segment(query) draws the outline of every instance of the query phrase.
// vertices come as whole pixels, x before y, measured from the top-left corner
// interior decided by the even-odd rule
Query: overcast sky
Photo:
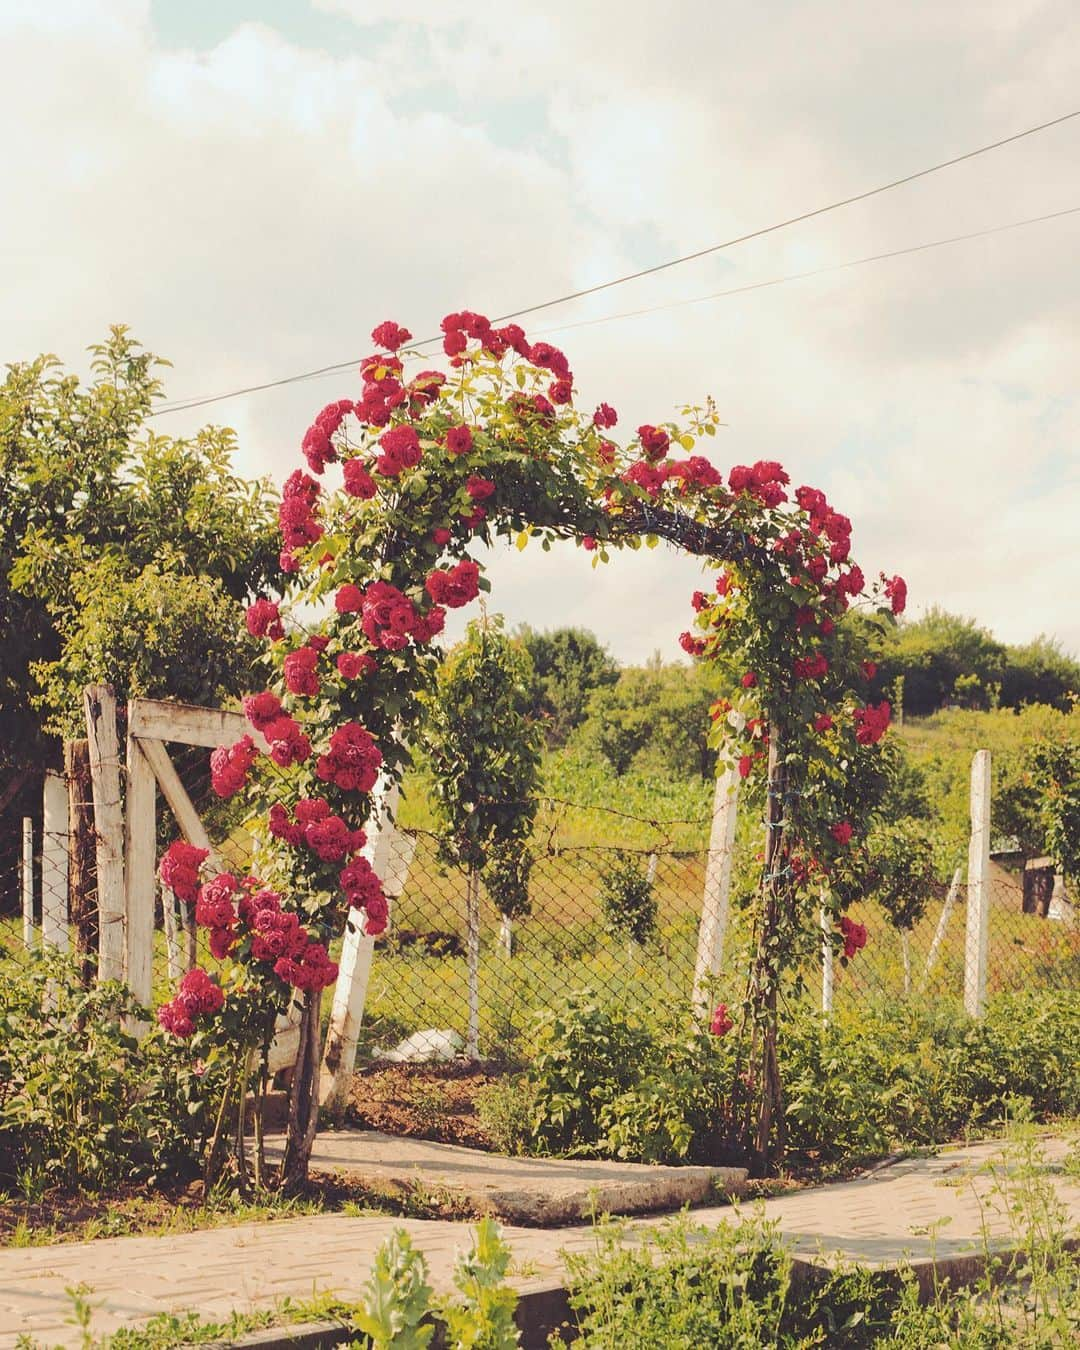
[[[170,397],[200,396],[366,354],[373,324],[391,317],[426,336],[450,308],[504,313],[728,238],[862,190],[1080,107],[1080,7],[1072,0],[952,0],[891,5],[712,0],[416,0],[396,8],[359,0],[0,0],[0,108],[7,134],[0,190],[0,354],[6,362],[52,350],[76,369],[110,322],[127,322],[145,345],[171,359]],[[531,322],[568,350],[583,400],[608,399],[626,431],[712,394],[728,426],[714,446],[717,466],[778,457],[796,480],[821,486],[855,522],[855,555],[866,568],[906,574],[915,612],[939,602],[1018,642],[1045,630],[1080,651],[1080,216],[656,314],[573,328],[578,324],[1080,205],[1080,118],[940,174],[768,237],[548,312]],[[676,650],[698,569],[672,552],[623,557],[594,573],[579,549],[497,557],[492,605],[515,622],[588,625],[624,660]],[[242,471],[285,477],[313,411],[358,389],[350,373],[158,420],[178,435],[208,416],[238,429]]]

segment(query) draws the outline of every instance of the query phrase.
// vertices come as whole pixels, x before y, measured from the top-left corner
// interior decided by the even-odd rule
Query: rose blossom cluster
[[[245,716],[256,731],[261,733],[269,745],[271,758],[279,767],[288,768],[291,764],[304,762],[311,756],[311,742],[294,718],[285,711],[278,696],[268,690],[255,695],[245,697],[242,705]]]
[[[385,651],[400,651],[406,647],[410,639],[418,643],[427,643],[444,628],[445,610],[434,604],[425,615],[420,612],[409,597],[390,583],[376,580],[363,589],[353,583],[345,583],[338,588],[335,597],[335,609],[339,615],[360,614],[362,631],[372,645]]]
[[[196,967],[186,973],[173,1000],[160,1006],[157,1015],[159,1023],[164,1030],[180,1038],[187,1039],[195,1032],[195,1018],[201,1015],[210,1015],[220,1010],[224,1003],[224,993],[203,969]]]
[[[282,804],[276,803],[269,809],[269,834],[295,848],[306,847],[325,863],[339,863],[360,850],[367,840],[363,829],[351,829],[343,819],[333,814],[330,804],[324,798],[306,798],[296,802],[292,816]]]
[[[843,953],[844,957],[850,960],[867,945],[868,935],[865,925],[856,922],[845,914],[840,921],[840,930],[844,940]]]
[[[388,921],[388,905],[379,879],[367,858],[357,855],[339,874],[340,883],[349,903],[353,908],[362,909],[366,915],[365,932],[369,935],[377,935],[385,931]]]
[[[199,884],[199,870],[209,854],[209,850],[193,846],[182,840],[177,840],[170,845],[163,856],[159,865],[159,875],[161,882],[181,900],[190,904],[195,902]]]
[[[218,796],[226,799],[233,796],[245,786],[251,769],[259,753],[251,737],[247,735],[230,747],[219,747],[212,752],[210,759],[212,789]]]
[[[856,739],[859,744],[865,746],[874,744],[881,740],[890,725],[891,717],[891,708],[889,702],[884,700],[879,704],[856,709],[853,715],[856,728]]]
[[[479,564],[464,558],[451,569],[434,569],[425,579],[425,588],[434,602],[450,609],[460,608],[477,598],[479,591]]]
[[[332,732],[328,751],[319,757],[316,766],[316,775],[323,781],[332,783],[344,791],[367,793],[375,786],[383,757],[373,737],[359,723],[349,722]]]

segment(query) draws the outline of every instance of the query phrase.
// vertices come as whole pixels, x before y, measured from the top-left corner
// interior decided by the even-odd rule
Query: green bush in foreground
[[[205,1105],[212,1073],[201,1076],[175,1054],[155,1029],[139,1040],[123,1028],[140,1011],[120,984],[81,985],[74,962],[64,956],[27,956],[26,962],[6,963],[0,983],[0,1192],[17,1187],[30,1196],[55,1186],[93,1190],[123,1181],[156,1180],[193,1173],[202,1137],[209,1131]]]
[[[1044,1119],[1080,1113],[1080,993],[1039,993],[993,998],[982,1021],[906,1004],[828,1018],[807,1009],[786,1018],[779,1047],[787,1086],[786,1123],[789,1152],[822,1164],[883,1153],[899,1144],[930,1144],[1002,1121],[1012,1115]],[[720,1038],[683,1017],[656,1015],[583,992],[538,1020],[525,1073],[480,1095],[479,1110],[498,1147],[529,1153],[603,1157],[650,1162],[717,1161],[729,1157],[736,1129],[739,1076],[737,1033]]]

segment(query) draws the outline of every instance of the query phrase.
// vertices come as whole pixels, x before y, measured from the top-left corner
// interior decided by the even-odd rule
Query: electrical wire
[[[882,194],[1080,117],[1080,108],[1057,117],[877,186],[712,245],[618,277],[497,316],[490,322],[501,323],[536,313],[640,279],[768,235]],[[355,357],[294,375],[243,387],[221,394],[165,403],[153,411],[152,416],[198,408],[237,397],[301,382],[351,368],[363,358]],[[423,347],[439,341],[439,336],[424,339],[415,346]]]

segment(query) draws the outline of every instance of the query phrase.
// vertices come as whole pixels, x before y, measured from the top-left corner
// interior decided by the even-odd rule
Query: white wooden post
[[[693,1007],[700,1014],[706,1012],[709,999],[709,987],[720,971],[729,912],[731,876],[737,819],[739,777],[736,768],[730,767],[718,776],[716,784],[695,964],[693,991]]]
[[[68,907],[68,803],[66,782],[61,775],[48,771],[44,781],[41,879],[42,943],[66,953],[69,946]]]
[[[965,951],[964,1006],[968,1014],[977,1018],[983,1015],[986,1000],[990,893],[989,874],[991,788],[991,756],[988,750],[975,752],[972,763],[970,807],[971,825],[968,865],[968,882]]]
[[[957,866],[947,893],[927,958],[920,984],[920,991],[925,989],[934,966],[958,895],[962,871],[961,867]]]
[[[94,684],[84,691],[84,707],[87,725],[96,839],[99,933],[98,977],[100,981],[124,979],[124,929],[125,909],[123,816],[121,802],[119,753],[117,735],[115,698],[111,686]]]
[[[144,1007],[149,1008],[152,1000],[152,970],[156,885],[156,783],[154,770],[137,739],[129,734],[126,745],[127,776],[125,886],[125,966],[126,982],[136,1000]]]
[[[24,946],[28,949],[32,947],[34,939],[34,882],[33,859],[33,822],[31,817],[24,817],[22,821],[22,845],[20,871]]]
[[[375,939],[364,934],[361,916],[352,910],[347,919],[322,1066],[321,1103],[330,1113],[341,1113],[348,1100],[369,981]],[[380,878],[388,877],[399,795],[397,784],[384,782],[376,788],[375,807],[365,829],[368,838],[363,852]]]
[[[466,1052],[467,1058],[474,1061],[479,1059],[479,967],[480,945],[480,894],[479,873],[473,868],[469,871],[466,898],[466,941],[468,996],[468,1018]]]
[[[819,924],[822,934],[822,1013],[827,1016],[833,1012],[834,988],[834,950],[832,940],[832,922],[829,914],[823,905],[819,912]]]
[[[166,947],[167,972],[170,986],[176,985],[180,978],[191,966],[185,960],[185,955],[182,951],[180,939],[182,930],[178,924],[176,895],[162,883],[160,891]]]

